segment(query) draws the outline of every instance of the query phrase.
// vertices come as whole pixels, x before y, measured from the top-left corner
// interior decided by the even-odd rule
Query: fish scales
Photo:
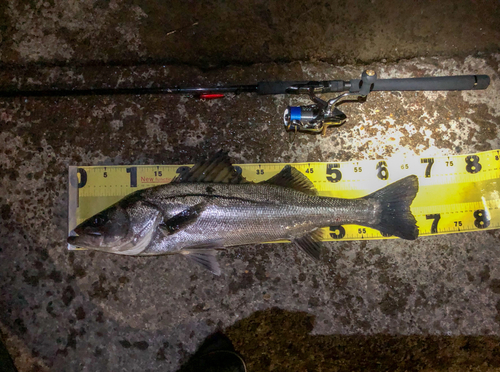
[[[210,194],[206,193],[207,185],[188,184],[186,185],[173,185],[148,192],[146,199],[155,204],[165,213],[176,214],[192,205],[207,204],[206,208],[194,224],[179,232],[163,239],[158,239],[145,250],[144,254],[156,254],[168,251],[173,246],[180,249],[201,243],[207,239],[207,231],[210,231],[210,239],[223,241],[223,247],[294,238],[319,227],[342,224],[355,223],[374,225],[378,222],[379,202],[365,199],[343,199],[308,195],[291,189],[270,185],[241,184],[237,185],[210,185]]]
[[[222,273],[215,257],[217,250],[235,246],[285,240],[291,241],[314,259],[319,259],[322,251],[320,232],[322,227],[355,224],[374,228],[385,234],[407,239],[417,239],[418,227],[409,207],[418,192],[418,178],[413,174],[361,198],[347,199],[319,196],[312,183],[302,173],[290,166],[286,166],[276,175],[258,184],[246,182],[231,164],[226,153],[219,153],[206,162],[196,164],[191,170],[182,173],[169,184],[135,192],[77,226],[67,241],[74,246],[125,255],[153,255],[179,253],[216,274]]]

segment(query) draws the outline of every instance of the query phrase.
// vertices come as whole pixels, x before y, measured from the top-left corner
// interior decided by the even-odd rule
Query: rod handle
[[[373,84],[371,91],[440,91],[463,90],[475,90],[486,89],[490,83],[490,78],[486,75],[464,75],[460,76],[425,77],[419,78],[387,79],[377,79]],[[351,83],[350,93],[358,93],[360,89],[360,79],[352,79]]]

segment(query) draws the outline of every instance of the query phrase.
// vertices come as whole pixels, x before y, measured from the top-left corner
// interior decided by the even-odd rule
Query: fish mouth
[[[101,246],[103,238],[102,234],[98,232],[87,232],[81,235],[74,235],[74,233],[77,233],[76,229],[69,233],[72,235],[67,238],[67,243],[78,248],[93,248],[95,249]]]
[[[103,236],[101,232],[97,228],[88,226],[77,226],[70,233],[67,239],[67,243],[76,247],[81,248],[86,248],[99,247],[102,242]]]

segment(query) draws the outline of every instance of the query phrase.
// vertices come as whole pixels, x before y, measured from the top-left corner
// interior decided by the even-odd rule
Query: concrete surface
[[[359,66],[334,67],[323,63],[299,63],[231,68],[205,75],[207,82],[264,78],[271,75],[281,79],[342,77],[357,76],[363,67],[375,68],[382,77],[478,73],[490,74],[493,82],[487,91],[436,93],[374,93],[365,104],[346,107],[350,120],[341,128],[330,131],[327,137],[298,135],[292,145],[281,126],[281,111],[293,97],[258,97],[246,94],[212,102],[197,101],[184,97],[146,96],[4,99],[0,106],[2,121],[2,208],[1,244],[2,252],[2,332],[20,370],[27,370],[30,362],[52,370],[138,370],[173,370],[214,330],[229,327],[257,311],[275,307],[290,312],[301,311],[315,317],[313,335],[405,335],[470,336],[500,335],[500,312],[499,231],[422,238],[414,242],[398,241],[329,243],[329,250],[320,263],[314,263],[287,245],[241,247],[220,255],[223,274],[218,278],[178,257],[132,258],[89,252],[67,252],[65,248],[67,167],[71,164],[133,164],[188,163],[212,153],[214,149],[226,148],[237,162],[322,161],[382,158],[402,153],[420,155],[456,154],[499,148],[498,120],[500,83],[498,77],[499,54],[479,58],[452,59],[432,58]],[[178,76],[175,67],[108,68],[107,75],[110,86],[127,75],[126,84],[156,82]],[[52,68],[39,75],[42,85],[58,76],[86,82],[91,67],[74,72]],[[396,136],[410,127],[415,128],[413,136]],[[196,70],[183,68],[185,75],[199,76]]]
[[[336,64],[360,62],[364,63],[385,59],[390,61],[421,56],[454,55],[462,57],[480,52],[498,51],[500,7],[497,1],[444,0],[396,1],[392,0],[324,1],[293,0],[284,2],[277,0],[235,1],[212,0],[208,1],[108,0],[8,0],[1,3],[0,30],[3,36],[0,48],[1,62],[17,64],[36,62],[52,64],[136,64],[140,62],[176,63],[194,64],[206,68],[228,64],[252,64],[257,62],[324,61]]]
[[[282,112],[288,104],[306,103],[307,99],[287,96],[261,97],[245,94],[207,102],[176,96],[143,96],[4,99],[0,100],[0,310],[0,332],[19,371],[174,371],[193,353],[207,335],[219,329],[227,333],[254,370],[346,370],[367,369],[492,370],[499,367],[500,323],[500,231],[423,238],[414,242],[396,241],[330,243],[322,262],[314,263],[286,244],[240,247],[220,256],[223,274],[218,278],[178,257],[134,258],[66,250],[66,189],[68,165],[190,163],[223,148],[238,162],[346,161],[360,159],[378,159],[403,154],[428,156],[467,153],[500,148],[499,120],[500,108],[498,2],[422,2],[421,11],[402,19],[413,7],[374,1],[356,6],[339,2],[331,14],[345,14],[340,25],[367,22],[335,39],[344,28],[333,23],[322,40],[326,3],[282,10],[280,3],[260,3],[263,11],[214,2],[213,6],[194,3],[194,13],[177,4],[168,12],[160,2],[34,2],[10,1],[3,5],[0,86],[21,89],[26,87],[117,86],[176,84],[250,83],[261,80],[344,79],[357,78],[364,68],[374,68],[381,78],[478,73],[491,75],[492,81],[488,91],[379,93],[371,95],[366,103],[342,106],[349,119],[343,127],[329,132],[327,137],[298,135],[292,143],[282,127]],[[200,22],[197,35],[170,40],[164,34],[197,18]],[[185,65],[95,66],[102,64],[137,64],[149,61],[189,62]],[[365,16],[366,6],[391,14],[378,29],[381,18]],[[228,66],[206,72],[192,66],[216,66],[230,62],[267,63]],[[300,24],[285,16],[295,8],[304,10]],[[242,36],[241,25],[263,26]],[[206,27],[218,29],[209,37]],[[268,24],[259,21],[271,14]],[[317,46],[331,42],[331,48]],[[276,29],[266,28],[276,22]]]

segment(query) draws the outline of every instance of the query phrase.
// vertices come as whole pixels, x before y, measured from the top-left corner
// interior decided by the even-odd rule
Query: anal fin
[[[300,248],[310,257],[316,260],[320,259],[323,246],[320,240],[322,236],[322,229],[317,229],[305,235],[298,238],[292,239],[292,242],[296,244]]]

